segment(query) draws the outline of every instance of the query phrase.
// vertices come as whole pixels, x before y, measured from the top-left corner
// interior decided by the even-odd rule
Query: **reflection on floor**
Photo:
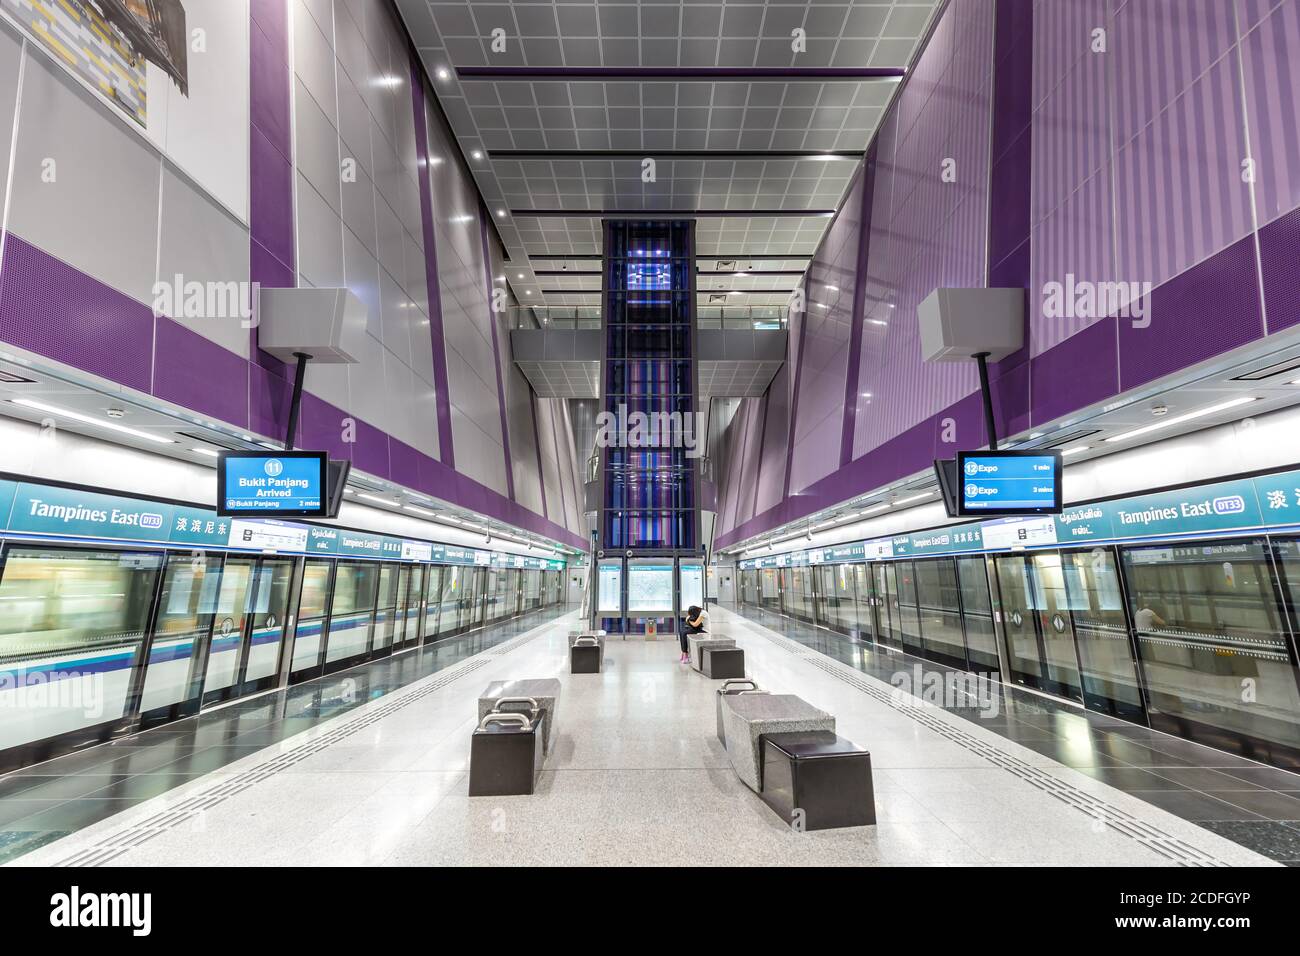
[[[0,863],[22,854],[204,776],[468,658],[502,644],[539,625],[566,613],[562,607],[532,612],[518,618],[283,690],[236,702],[204,714],[0,776]]]
[[[569,675],[566,633],[576,620],[570,615],[277,744],[16,859],[17,865],[448,864],[826,865],[937,864],[1253,865],[1270,861],[1228,840],[939,709],[900,707],[887,686],[725,610],[717,609],[713,630],[729,633],[746,649],[748,670],[768,690],[793,693],[836,715],[839,733],[872,751],[879,822],[876,826],[796,834],[738,780],[715,734],[716,683],[680,665],[675,640],[610,640],[603,674]],[[563,682],[554,744],[536,794],[526,797],[468,798],[466,772],[478,693],[493,679],[557,677]]]
[[[1091,713],[1018,688],[993,684],[998,704],[996,716],[989,718],[975,708],[947,707],[947,711],[975,722],[988,730],[1280,862],[1300,866],[1300,776],[1102,715]],[[901,670],[922,666],[924,673],[948,674],[952,669],[908,655],[892,652],[758,608],[736,607],[737,613],[802,645],[887,682]]]

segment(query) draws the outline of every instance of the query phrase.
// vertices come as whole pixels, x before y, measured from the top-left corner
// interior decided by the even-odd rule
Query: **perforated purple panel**
[[[1031,365],[1031,405],[1034,422],[1044,422],[1110,397],[1118,390],[1115,319],[1100,320],[1033,359]]]
[[[153,325],[152,310],[9,233],[5,238],[3,262],[0,266],[0,340],[144,392],[150,392]]]
[[[248,362],[241,356],[227,350],[165,316],[156,318],[155,363],[153,394],[160,398],[242,428],[248,425]]]
[[[1300,260],[1300,208],[1261,228],[1259,234],[1262,275],[1268,331],[1273,333],[1300,323],[1300,284],[1297,280],[1297,264]]]
[[[1149,297],[1147,317],[1119,320],[1120,388],[1126,391],[1262,337],[1263,330],[1252,237],[1244,238],[1154,290]],[[1137,327],[1149,319],[1149,328]]]

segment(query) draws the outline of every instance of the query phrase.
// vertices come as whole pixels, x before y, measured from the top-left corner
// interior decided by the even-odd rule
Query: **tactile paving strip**
[[[344,721],[325,733],[281,752],[250,768],[198,792],[182,801],[136,823],[116,832],[54,864],[58,866],[89,867],[100,866],[162,834],[181,826],[232,797],[374,724],[446,687],[453,682],[486,666],[490,657],[500,657],[541,636],[545,628],[534,633],[521,635],[487,650],[481,655],[453,665],[429,683],[409,691],[396,693],[364,712]]]
[[[1042,769],[1020,759],[963,730],[936,714],[937,707],[899,691],[892,691],[862,678],[856,671],[798,643],[755,628],[761,636],[822,671],[916,721],[934,732],[1084,813],[1098,823],[1140,843],[1154,852],[1182,866],[1221,867],[1229,864]]]

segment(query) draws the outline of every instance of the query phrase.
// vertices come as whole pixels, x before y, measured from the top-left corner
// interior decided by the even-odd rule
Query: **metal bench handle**
[[[539,710],[539,705],[536,699],[531,697],[517,696],[511,697],[501,697],[496,700],[493,710],[500,713],[504,704],[528,704],[535,718]]]
[[[525,715],[516,713],[506,713],[492,712],[485,716],[480,723],[478,729],[483,731],[492,723],[515,725],[520,727],[525,731],[532,730],[532,723]]]
[[[756,691],[759,689],[757,683],[752,679],[744,678],[742,679],[730,679],[725,681],[722,686],[722,690],[726,691],[729,687],[741,685],[747,685]]]
[[[599,646],[599,642],[597,638],[593,636],[582,636],[575,639],[573,646]]]

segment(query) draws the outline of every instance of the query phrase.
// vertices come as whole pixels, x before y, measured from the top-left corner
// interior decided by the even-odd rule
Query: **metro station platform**
[[[904,655],[889,655],[772,616],[744,617],[720,606],[712,611],[713,630],[735,638],[746,653],[747,669],[765,689],[796,694],[838,716],[838,732],[871,751],[878,822],[873,826],[795,833],[737,778],[715,733],[715,683],[678,662],[675,640],[609,639],[603,675],[569,675],[566,636],[577,616],[530,617],[506,626],[295,687],[286,702],[270,694],[203,716],[196,726],[150,731],[6,778],[6,809],[23,799],[62,803],[3,823],[10,865],[138,866],[303,865],[972,865],[1265,866],[1300,858],[1300,824],[1269,818],[1266,805],[1298,780],[1291,774],[1080,711],[1025,691],[997,692],[979,707],[928,706],[890,686],[890,677],[922,663]],[[556,676],[564,693],[553,746],[533,796],[470,798],[466,777],[477,695],[490,680]],[[78,794],[73,788],[94,778],[104,785]]]

